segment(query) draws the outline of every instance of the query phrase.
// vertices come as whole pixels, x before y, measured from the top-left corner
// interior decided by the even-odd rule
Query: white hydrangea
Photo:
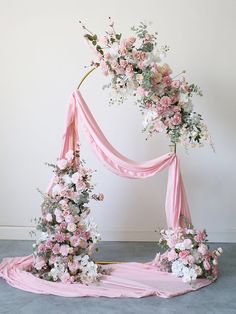
[[[182,277],[183,275],[183,270],[184,266],[182,262],[178,260],[177,260],[173,262],[172,265],[171,269],[173,274],[177,277]]]

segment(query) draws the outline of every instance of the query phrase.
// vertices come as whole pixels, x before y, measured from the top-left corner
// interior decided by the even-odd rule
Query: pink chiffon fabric
[[[58,282],[52,282],[40,279],[30,273],[25,271],[32,263],[32,256],[23,256],[25,257],[4,258],[0,266],[0,275],[13,287],[30,292],[41,294],[49,294],[67,297],[83,297],[87,296],[94,297],[108,297],[110,298],[125,297],[139,298],[149,296],[156,296],[164,298],[168,298],[180,295],[201,288],[210,284],[208,280],[199,278],[193,286],[182,282],[181,278],[176,278],[170,273],[158,271],[156,267],[147,263],[132,263],[112,264],[112,275],[104,276],[100,282],[89,284],[88,286],[80,284],[66,284]]]
[[[47,294],[69,297],[76,297],[89,296],[98,297],[102,296],[107,297],[131,297],[138,298],[151,295],[167,298],[183,294],[200,288],[210,284],[210,281],[203,279],[198,279],[193,286],[182,282],[181,278],[174,277],[173,274],[159,271],[157,266],[154,261],[147,263],[126,263],[112,264],[112,273],[108,276],[103,276],[102,280],[98,283],[94,283],[87,286],[80,284],[65,284],[58,282],[51,282],[40,279],[26,271],[32,264],[32,255],[29,256],[19,257],[4,258],[0,264],[0,277],[4,278],[11,286],[27,291],[36,293]],[[164,169],[169,167],[168,180],[165,206],[168,226],[172,228],[176,228],[181,225],[180,215],[185,216],[188,221],[191,222],[189,210],[179,166],[179,160],[175,154],[169,153],[157,158],[148,161],[140,162],[131,160],[120,154],[108,141],[97,124],[82,96],[79,91],[76,91],[70,96],[62,147],[60,154],[60,158],[64,158],[66,153],[70,149],[75,149],[78,136],[78,121],[81,124],[88,140],[96,154],[105,166],[113,172],[118,175],[129,178],[142,179],[151,176]],[[53,181],[49,184],[48,191],[52,187]]]
[[[109,142],[99,127],[97,123],[83,98],[80,92],[78,90],[73,92],[69,99],[69,104],[63,141],[62,149],[59,157],[64,158],[66,153],[72,146],[71,137],[72,139],[72,130],[76,130],[74,134],[78,139],[78,120],[84,132],[96,155],[107,168],[114,173],[120,176],[135,179],[143,179],[154,175],[169,166],[169,168],[165,208],[168,227],[175,229],[182,224],[183,220],[181,218],[183,215],[187,221],[191,224],[191,218],[185,191],[180,169],[178,157],[174,153],[169,153],[151,160],[140,162],[131,160],[119,153]]]

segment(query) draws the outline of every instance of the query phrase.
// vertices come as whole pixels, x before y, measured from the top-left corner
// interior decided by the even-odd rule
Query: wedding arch
[[[221,247],[212,251],[208,245],[206,231],[196,230],[192,224],[178,158],[176,154],[176,144],[178,143],[194,147],[202,145],[205,140],[210,140],[207,129],[200,114],[194,112],[191,98],[194,94],[203,95],[197,85],[188,83],[184,77],[179,78],[185,71],[173,77],[171,67],[162,60],[169,49],[166,45],[158,49],[157,40],[157,33],[150,33],[145,22],[131,29],[136,35],[124,39],[114,28],[114,23],[110,20],[108,29],[103,37],[99,37],[82,25],[86,38],[95,53],[95,59],[91,63],[92,67],[82,79],[77,89],[70,95],[61,150],[57,164],[48,164],[53,170],[53,176],[46,192],[42,193],[43,201],[41,206],[42,214],[38,221],[37,229],[41,231],[40,238],[33,244],[33,254],[28,256],[4,258],[0,265],[0,276],[14,287],[30,292],[71,297],[93,296],[118,297],[133,297],[137,298],[152,295],[166,298],[183,294],[204,287],[216,280],[218,272],[217,259],[222,253]],[[168,230],[161,230],[159,243],[166,251],[157,253],[153,261],[145,263],[114,263],[109,266],[96,262],[92,258],[94,246],[100,239],[96,224],[89,216],[91,210],[87,205],[91,199],[103,201],[103,194],[93,194],[92,174],[80,157],[78,125],[82,127],[86,137],[100,161],[111,171],[119,176],[136,179],[145,179],[169,167],[165,207]],[[144,116],[143,126],[149,137],[158,133],[165,133],[170,139],[172,151],[156,158],[142,162],[131,160],[118,152],[106,138],[89,109],[80,91],[80,86],[90,74],[98,67],[111,79],[107,86],[112,92],[109,103],[123,103],[127,95],[133,95]]]

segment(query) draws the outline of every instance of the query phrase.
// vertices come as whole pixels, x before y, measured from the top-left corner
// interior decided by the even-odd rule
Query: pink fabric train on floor
[[[158,271],[154,263],[125,263],[112,265],[113,271],[111,275],[105,277],[98,283],[87,286],[79,284],[66,284],[46,281],[35,277],[31,273],[24,271],[32,264],[32,256],[4,258],[0,265],[0,277],[4,278],[11,286],[30,292],[71,297],[91,296],[96,297],[102,296],[107,297],[133,297],[137,298],[152,295],[154,295],[166,298],[183,294],[187,292],[195,290],[210,284],[207,279],[197,279],[194,287],[182,282],[181,278],[175,278],[172,274]],[[133,161],[120,154],[108,141],[97,124],[82,96],[78,90],[73,92],[69,100],[69,105],[66,122],[66,126],[60,158],[63,158],[69,149],[75,149],[77,138],[78,140],[78,122],[81,124],[88,140],[96,154],[105,166],[113,172],[118,175],[129,178],[142,179],[151,176],[164,169],[169,167],[165,209],[167,218],[168,227],[175,229],[182,224],[181,217],[182,215],[191,223],[191,219],[179,166],[179,160],[175,154],[169,153],[157,158],[148,161],[140,162]],[[51,182],[48,188],[51,189]]]

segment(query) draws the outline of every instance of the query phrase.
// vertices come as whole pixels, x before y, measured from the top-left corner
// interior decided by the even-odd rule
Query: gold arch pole
[[[77,88],[78,91],[79,89],[80,88],[82,84],[85,80],[97,67],[91,67],[93,68],[89,70],[82,78]],[[174,153],[175,155],[176,153],[176,143],[172,143],[168,146],[170,147],[170,152]]]
[[[86,79],[96,68],[97,67],[94,67],[88,71],[82,78],[77,88],[77,90],[79,90],[82,84]],[[107,261],[97,261],[96,264],[104,265],[113,264],[126,263],[124,262]],[[168,146],[170,147],[170,151],[175,154],[176,154],[176,143],[172,143]]]

